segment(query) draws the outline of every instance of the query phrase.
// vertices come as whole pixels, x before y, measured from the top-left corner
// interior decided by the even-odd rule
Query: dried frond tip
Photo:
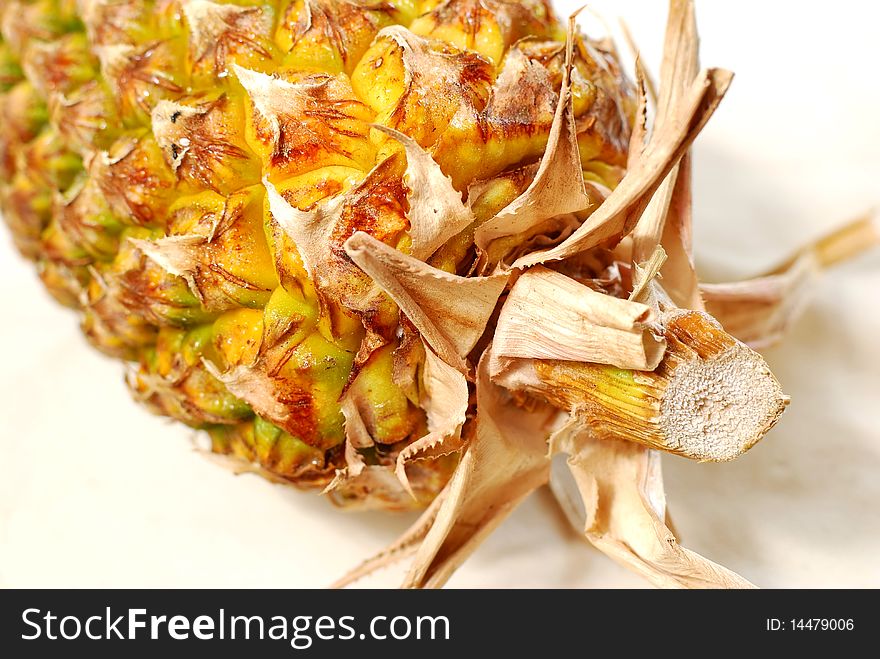
[[[620,299],[597,292],[565,275],[542,267],[536,267],[521,276],[510,292],[500,315],[494,339],[494,354],[505,357],[548,359],[609,364],[627,369],[652,370],[659,364],[665,350],[665,341],[658,329],[656,316],[651,308],[643,304]]]

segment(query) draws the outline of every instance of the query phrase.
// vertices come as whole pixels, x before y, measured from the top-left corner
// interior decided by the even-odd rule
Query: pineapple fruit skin
[[[208,432],[213,450],[271,478],[303,487],[325,487],[345,464],[342,394],[352,393],[375,446],[362,452],[365,462],[392,470],[399,450],[428,432],[417,392],[399,378],[408,329],[390,298],[371,293],[371,281],[347,258],[341,244],[359,229],[404,252],[409,249],[406,160],[399,143],[372,125],[386,125],[415,139],[437,162],[482,221],[491,217],[528,187],[530,169],[544,151],[561,81],[565,31],[545,0],[322,0],[209,2],[205,0],[0,0],[0,209],[21,254],[32,260],[51,295],[81,313],[83,332],[98,349],[129,364],[126,381],[134,396],[152,410]],[[623,174],[635,99],[613,52],[585,39],[577,41],[573,97],[585,179],[611,189]],[[345,210],[331,240],[328,272],[309,272],[296,246],[269,212],[264,183],[273,185],[292,206],[304,210],[346,193]],[[339,504],[402,508],[427,503],[442,488],[455,464],[454,456],[414,462],[407,469],[416,500],[392,490],[338,489],[332,497]],[[472,227],[449,241],[428,259],[437,268],[460,274],[470,273],[475,256]],[[248,374],[233,386],[223,376],[238,369]]]

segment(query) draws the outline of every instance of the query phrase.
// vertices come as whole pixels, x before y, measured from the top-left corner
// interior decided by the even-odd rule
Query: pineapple
[[[51,294],[81,313],[84,333],[99,350],[128,362],[127,384],[149,409],[208,432],[214,452],[232,456],[277,480],[323,489],[345,465],[343,396],[353,399],[373,445],[361,450],[365,464],[389,470],[402,450],[429,431],[418,393],[399,376],[411,355],[412,332],[389,296],[371,292],[371,280],[346,256],[342,245],[359,230],[404,253],[412,253],[405,148],[381,126],[410,137],[432,157],[460,194],[479,186],[476,223],[488,219],[525,189],[547,142],[563,74],[565,31],[545,0],[234,0],[3,0],[0,52],[0,151],[2,212],[22,253],[32,259]],[[636,100],[613,52],[586,40],[578,40],[572,91],[585,178],[612,189],[623,172]],[[342,486],[331,493],[338,503],[407,507],[427,504],[449,478],[456,456],[438,456],[408,466],[413,497],[391,485],[364,490]],[[294,208],[305,212],[338,200],[342,211],[319,263],[314,265],[269,210],[269,186]],[[474,263],[473,226],[423,257],[443,272],[466,275]]]
[[[597,547],[662,586],[750,586],[745,579],[677,545],[666,519],[658,450],[702,461],[733,459],[750,448],[774,425],[788,402],[761,356],[723,330],[722,323],[756,346],[776,336],[793,311],[785,292],[869,240],[869,224],[859,222],[798,253],[785,267],[751,283],[700,289],[691,261],[689,146],[723,97],[732,75],[721,69],[698,70],[693,2],[672,0],[655,121],[648,131],[646,78],[637,63],[637,85],[628,80],[611,41],[590,39],[558,20],[546,0],[0,0],[0,208],[21,254],[32,260],[51,295],[80,313],[84,333],[98,349],[127,363],[126,384],[149,409],[203,431],[213,453],[277,482],[324,490],[338,506],[425,510],[416,525],[386,552],[352,572],[344,581],[415,551],[405,586],[438,586],[525,495],[548,482],[575,526]],[[550,458],[563,452],[574,480],[560,482]]]

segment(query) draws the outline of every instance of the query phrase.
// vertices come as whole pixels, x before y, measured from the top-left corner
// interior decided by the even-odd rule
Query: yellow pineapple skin
[[[347,258],[341,244],[359,230],[403,251],[409,250],[406,159],[399,142],[373,127],[378,124],[403,132],[429,152],[473,208],[478,223],[489,219],[527,187],[546,144],[562,78],[564,31],[546,0],[233,0],[0,0],[0,210],[22,255],[32,260],[51,295],[81,313],[83,332],[98,349],[127,362],[127,385],[149,409],[208,432],[213,450],[271,478],[303,487],[324,488],[345,465],[342,395],[355,396],[375,446],[361,453],[367,464],[393,469],[398,452],[427,431],[418,397],[395,379],[404,333],[398,308]],[[587,179],[613,189],[622,174],[636,102],[615,55],[597,43],[578,38],[572,89],[582,164]],[[330,271],[310,273],[297,246],[270,214],[263,182],[272,183],[290,205],[304,211],[346,194],[344,210],[331,238]],[[339,504],[402,508],[426,504],[442,488],[455,464],[454,456],[414,463],[407,472],[416,497],[357,487],[333,493]],[[429,260],[437,267],[466,276],[476,259],[472,226],[442,246]]]

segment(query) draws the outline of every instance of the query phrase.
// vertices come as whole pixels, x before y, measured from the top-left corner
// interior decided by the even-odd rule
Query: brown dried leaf
[[[264,178],[263,183],[266,189],[270,212],[273,218],[295,243],[305,268],[310,277],[315,281],[317,268],[327,257],[332,236],[346,201],[346,195],[336,195],[319,204],[309,211],[302,211],[286,201],[268,179]]]
[[[558,96],[555,90],[551,73],[544,65],[528,57],[521,49],[514,47],[505,54],[502,68],[495,81],[485,112],[485,122],[493,128],[500,129],[509,128],[511,124],[518,125],[552,126],[558,103]]]
[[[610,364],[626,369],[653,370],[663,357],[666,343],[659,334],[656,315],[650,307],[599,293],[560,273],[541,267],[537,267],[521,275],[510,292],[499,317],[493,343],[493,352],[500,357],[564,360]]]
[[[671,197],[669,210],[663,229],[663,233],[660,242],[667,255],[667,260],[660,272],[663,279],[665,292],[678,307],[699,310],[705,310],[692,255],[692,195],[691,191],[692,177],[691,155],[686,152],[679,164],[674,188]]]
[[[398,84],[400,93],[395,104],[376,117],[376,122],[404,131],[425,148],[434,147],[442,151],[441,139],[449,125],[468,118],[485,104],[486,91],[495,75],[495,67],[490,61],[471,49],[457,47],[451,43],[419,35],[400,25],[384,27],[376,36],[375,43],[392,41],[395,46],[379,58],[370,60],[370,65],[382,66],[388,56],[395,61],[393,65],[404,74]]]
[[[369,465],[364,467],[363,471],[356,477],[346,479],[339,483],[333,490],[327,493],[332,503],[351,509],[368,510],[374,509],[383,510],[411,510],[420,506],[403,486],[391,470],[384,466],[374,465]]]
[[[447,495],[448,485],[437,495],[417,519],[400,537],[387,547],[349,571],[331,585],[331,588],[343,588],[378,570],[407,558],[416,552],[436,519],[437,513]]]
[[[672,117],[670,111],[683,99],[699,71],[699,41],[693,0],[670,0],[660,73],[660,85],[658,101],[657,128]]]
[[[800,249],[784,263],[765,275],[744,281],[715,284],[701,284],[700,289],[706,301],[706,307],[722,324],[727,331],[754,348],[766,347],[778,341],[799,315],[815,289],[815,284],[825,269],[880,244],[880,230],[870,216],[865,216],[838,229]]]
[[[687,151],[679,163],[672,169],[634,232],[634,261],[643,260],[659,241],[666,250],[668,258],[662,271],[666,293],[680,307],[700,310],[704,308],[699,292],[697,278],[691,253],[692,198],[691,193],[691,159]],[[657,119],[658,127],[669,118],[669,108],[681,100],[699,71],[699,44],[693,0],[671,0],[664,46],[664,56],[661,68],[661,85]]]
[[[426,259],[448,240],[474,222],[475,218],[471,210],[462,200],[461,194],[453,187],[452,182],[433,159],[416,141],[404,134],[385,126],[374,124],[374,128],[393,137],[403,145],[407,160],[405,181],[410,191],[408,196],[409,210],[407,217],[410,223],[409,231],[412,242],[412,255],[418,259]]]
[[[359,477],[367,466],[357,449],[372,447],[374,443],[353,399],[347,395],[343,399],[340,407],[345,419],[344,431],[345,435],[345,442],[344,453],[346,465],[343,469],[337,469],[334,478],[321,493],[326,494],[344,485],[350,481]]]
[[[220,75],[226,72],[228,54],[239,48],[271,61],[271,55],[260,42],[267,35],[271,33],[274,21],[273,11],[268,7],[242,7],[231,5],[219,4],[205,0],[189,0],[180,7],[189,29],[189,52],[193,67],[197,69],[206,67],[215,75]]]
[[[732,79],[732,73],[721,69],[709,69],[702,72],[690,87],[684,101],[670,109],[670,117],[654,134],[639,160],[605,201],[568,239],[554,248],[520,257],[512,266],[522,268],[553,260],[563,259],[601,244],[617,242],[630,231],[663,180],[683,155],[719,104]]]
[[[284,249],[295,249],[323,307],[328,303],[340,305],[359,316],[366,332],[356,357],[354,375],[376,349],[388,343],[394,327],[384,327],[376,321],[376,310],[390,303],[371,279],[348,258],[341,246],[348,237],[363,226],[385,240],[395,240],[404,229],[405,221],[401,209],[400,216],[392,212],[387,218],[364,224],[384,201],[381,195],[373,194],[376,185],[383,186],[394,174],[389,172],[389,167],[393,166],[393,157],[381,162],[369,172],[362,181],[346,192],[319,202],[307,211],[301,210],[289,203],[268,180],[264,180],[270,213],[270,229]],[[286,272],[287,263],[283,258],[284,252],[276,249],[276,259],[282,283],[296,278],[295,274]]]
[[[268,370],[262,362],[258,361],[253,364],[236,365],[222,373],[211,361],[204,360],[203,364],[210,374],[224,384],[231,394],[248,402],[255,412],[283,428],[287,427],[295,433],[296,428],[290,426],[291,414],[288,405],[284,403],[283,383],[269,375]]]
[[[420,372],[422,376],[420,406],[427,415],[428,434],[410,443],[397,454],[395,474],[404,490],[416,501],[416,496],[411,487],[405,471],[406,464],[411,461],[438,457],[458,451],[463,447],[460,431],[465,422],[469,399],[468,383],[463,374],[443,361],[428,346],[423,346],[422,352],[425,356],[425,362]],[[345,419],[345,448],[346,468],[337,471],[335,478],[325,489],[324,494],[343,487],[361,487],[360,479],[365,485],[383,479],[373,472],[379,470],[388,471],[386,467],[368,467],[356,449],[372,447],[374,444],[351,390],[342,398],[341,409]]]
[[[346,441],[344,452],[346,463],[346,467],[337,470],[333,478],[321,492],[322,496],[328,494],[344,486],[349,485],[358,478],[366,467],[365,463],[356,449],[350,442]]]
[[[583,427],[568,426],[565,433],[554,438],[553,446],[556,451],[568,454],[568,465],[574,478],[574,484],[564,481],[554,469],[550,485],[563,507],[592,544],[619,563],[641,574],[656,586],[667,588],[753,588],[752,584],[735,573],[679,545],[674,535],[665,524],[665,500],[660,469],[660,454],[630,442],[590,437]]]
[[[679,165],[675,165],[651,198],[633,231],[632,262],[638,263],[647,261],[660,243],[671,203],[673,191],[679,174]]]
[[[655,308],[657,304],[656,296],[653,284],[667,258],[666,254],[662,247],[658,244],[647,261],[633,264],[633,289],[628,297],[630,301],[640,302]]]
[[[346,444],[356,449],[370,448],[376,444],[368,430],[355,401],[349,393],[344,396],[340,404],[340,408],[345,420],[344,430]],[[346,451],[346,460],[349,467],[363,465],[363,460],[350,456]]]
[[[411,402],[417,405],[420,397],[419,371],[425,360],[425,347],[424,342],[416,329],[405,316],[401,320],[401,328],[402,336],[399,344],[393,353],[393,362],[392,379],[395,385],[399,387]]]
[[[192,292],[201,298],[194,275],[199,263],[198,249],[208,242],[206,237],[199,235],[182,235],[162,238],[154,241],[129,238],[130,242],[169,274],[183,278]]]
[[[422,372],[422,395],[419,406],[426,412],[429,433],[403,448],[398,455],[395,472],[398,478],[407,490],[411,491],[405,468],[408,461],[438,457],[458,451],[464,445],[461,439],[461,429],[465,422],[469,401],[469,388],[465,376],[458,370],[449,365],[425,345],[425,363]]]
[[[478,367],[477,382],[477,415],[475,432],[448,486],[448,494],[439,509],[435,520],[418,551],[403,587],[442,587],[454,571],[528,494],[546,482],[549,476],[549,463],[546,453],[546,440],[550,432],[549,423],[558,411],[544,406],[530,413],[515,406],[506,392],[491,382],[487,370],[487,358],[485,354]]]
[[[635,64],[638,98],[636,118],[630,140],[627,160],[628,168],[632,168],[640,158],[648,140],[647,113],[647,98],[646,85],[647,75],[642,64],[641,57],[637,54]]]
[[[724,326],[729,332],[755,349],[765,348],[779,341],[783,335],[804,309],[814,291],[820,271],[809,257],[798,261],[782,275],[759,277],[745,281],[716,284],[700,284],[706,307]]]
[[[636,59],[637,63],[636,70],[641,69],[641,76],[643,80],[647,97],[656,108],[658,97],[656,84],[653,78],[643,64],[639,62],[641,57],[640,50],[634,39],[627,23],[622,17],[618,21],[623,36],[631,55]]]
[[[353,167],[365,170],[375,162],[375,151],[369,140],[370,127],[367,121],[371,114],[366,104],[355,98],[348,79],[342,76],[316,72],[304,72],[290,80],[232,64],[231,68],[247,95],[254,138],[267,148],[274,172],[303,173],[321,165],[333,164]]]
[[[422,261],[402,253],[362,232],[358,232],[346,241],[345,250],[352,260],[380,286],[395,302],[419,331],[425,340],[445,361],[463,372],[468,371],[465,359],[485,330],[498,299],[506,285],[509,275],[498,275],[490,277],[460,277],[432,267]]]
[[[523,194],[518,197],[494,217],[478,227],[475,233],[475,244],[486,253],[487,265],[491,266],[503,259],[507,254],[493,252],[490,247],[493,241],[510,236],[527,234],[537,225],[552,217],[578,212],[589,207],[591,200],[585,189],[577,139],[577,130],[575,125],[571,89],[571,80],[575,22],[572,15],[569,23],[562,83],[557,108],[548,138],[547,146],[535,178]]]

